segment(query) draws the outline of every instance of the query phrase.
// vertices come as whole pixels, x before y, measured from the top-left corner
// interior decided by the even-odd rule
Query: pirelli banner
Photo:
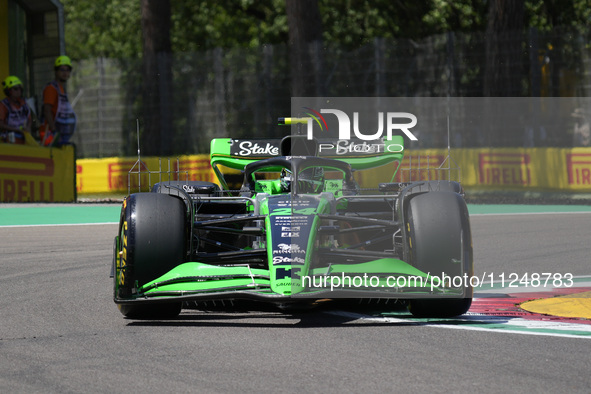
[[[460,180],[466,190],[514,191],[591,192],[591,148],[514,148],[466,149],[452,149],[449,158],[447,150],[408,150],[394,181],[404,181],[438,179]],[[382,168],[368,171],[360,180],[366,188],[384,181],[386,172]],[[392,178],[394,171],[393,167],[387,174]]]
[[[513,148],[465,149],[452,149],[450,158],[446,149],[407,150],[398,172],[394,178],[395,163],[369,170],[355,172],[355,177],[363,188],[375,188],[380,182],[404,182],[416,180],[443,179],[460,180],[466,190],[512,191],[591,192],[591,148]],[[172,159],[142,158],[140,175],[136,172],[140,166],[136,159],[126,158],[86,159],[78,160],[76,168],[78,193],[126,193],[128,189],[132,192],[148,191],[150,186],[159,181],[170,179],[184,179],[217,182],[209,163],[209,155],[192,155]],[[18,186],[10,186],[10,194],[17,193]]]
[[[34,146],[7,144],[0,143],[0,202],[71,202],[76,200],[75,175],[75,150],[73,146],[66,146],[58,148],[49,148]]]
[[[140,191],[149,191],[150,187],[159,181],[174,180],[215,181],[209,162],[209,155],[193,155],[191,156],[182,156],[178,158],[142,158],[141,162],[133,158],[121,158],[87,159],[78,160],[76,168],[77,176],[77,190],[79,194],[90,193],[127,193],[128,189],[132,193]]]

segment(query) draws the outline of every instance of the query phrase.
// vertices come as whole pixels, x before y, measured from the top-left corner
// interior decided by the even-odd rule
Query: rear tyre
[[[461,287],[466,285],[464,278],[470,278],[473,270],[471,235],[467,207],[462,197],[456,193],[440,191],[415,195],[410,199],[405,222],[405,228],[407,232],[408,259],[413,266],[426,273],[441,278],[445,276],[452,278],[457,277],[462,277]],[[466,313],[471,305],[472,295],[472,287],[466,287],[466,298],[449,299],[414,299],[409,301],[409,310],[415,317],[452,317]]]
[[[124,204],[120,227],[120,246],[121,256],[118,261],[119,266],[115,276],[115,298],[120,300],[133,299],[137,288],[159,277],[185,261],[186,251],[186,215],[185,206],[182,200],[168,195],[156,193],[137,193],[128,197]],[[119,309],[124,316],[132,318],[151,318],[174,317],[180,313],[181,303],[166,303],[134,305],[119,305]]]

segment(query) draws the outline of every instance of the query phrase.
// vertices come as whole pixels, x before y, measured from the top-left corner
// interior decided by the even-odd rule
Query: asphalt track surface
[[[426,325],[416,324],[404,314],[393,320],[359,318],[363,313],[326,310],[288,314],[271,311],[230,313],[214,309],[208,311],[184,310],[178,319],[162,321],[125,320],[112,302],[112,281],[108,275],[116,224],[75,225],[0,228],[0,392],[28,393],[107,392],[381,392],[590,392],[591,338],[519,334],[503,332],[455,329],[444,321]],[[541,213],[521,215],[475,215],[471,217],[476,273],[570,272],[574,275],[591,275],[591,213]]]

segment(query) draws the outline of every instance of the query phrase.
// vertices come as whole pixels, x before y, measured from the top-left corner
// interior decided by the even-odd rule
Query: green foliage
[[[65,12],[65,28],[66,46],[69,56],[75,59],[84,59],[96,57],[131,58],[141,56],[140,4],[139,0],[62,0]]]
[[[219,47],[225,48],[238,47],[257,47],[263,44],[275,44],[287,41],[287,17],[285,13],[285,0],[222,0],[214,2],[208,1],[185,1],[172,1],[172,24],[171,39],[174,52],[183,52],[204,50]]]
[[[460,32],[485,31],[487,22],[488,0],[318,0],[323,26],[324,42],[338,44],[348,48],[359,48],[376,37],[416,39],[449,31]],[[173,0],[171,4],[171,37],[173,52],[187,52],[202,51],[215,48],[258,47],[264,44],[287,43],[288,29],[285,0]],[[133,58],[141,56],[140,0],[63,0],[66,17],[66,42],[69,53],[75,60],[100,56],[126,58]],[[568,26],[586,29],[591,22],[591,0],[525,0],[525,26],[547,32],[558,26]]]
[[[554,28],[559,26],[568,27],[574,27],[581,31],[586,31],[591,23],[591,0],[530,0],[525,2],[525,9],[527,22],[527,26],[534,27],[542,31],[550,31]]]
[[[466,32],[483,31],[486,27],[486,22],[487,2],[476,0],[430,0],[430,9],[421,20],[428,26],[429,34],[441,33],[449,31],[460,32]]]
[[[448,31],[476,31],[483,30],[486,22],[485,16],[486,8],[486,3],[478,0],[432,0],[426,1],[404,0],[348,0],[344,2],[340,0],[319,0],[319,5],[325,29],[325,39],[329,42],[343,44],[349,47],[357,47],[377,37],[392,38],[419,38]]]

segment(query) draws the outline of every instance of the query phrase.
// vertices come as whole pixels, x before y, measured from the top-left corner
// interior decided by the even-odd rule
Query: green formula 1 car
[[[284,308],[313,306],[321,300],[339,300],[345,303],[374,300],[401,300],[416,317],[444,317],[462,315],[470,306],[473,293],[468,280],[472,274],[472,249],[469,219],[460,184],[447,180],[381,183],[370,189],[360,189],[356,179],[364,170],[382,166],[399,166],[404,154],[402,137],[372,142],[306,140],[303,136],[288,136],[281,140],[252,140],[214,139],[211,144],[211,165],[221,184],[196,181],[172,181],[156,183],[149,192],[130,194],[123,203],[118,234],[115,238],[113,265],[114,299],[123,315],[130,318],[167,318],[176,316],[184,305],[214,300],[245,300],[268,303]],[[241,171],[241,188],[230,191],[223,168]]]

